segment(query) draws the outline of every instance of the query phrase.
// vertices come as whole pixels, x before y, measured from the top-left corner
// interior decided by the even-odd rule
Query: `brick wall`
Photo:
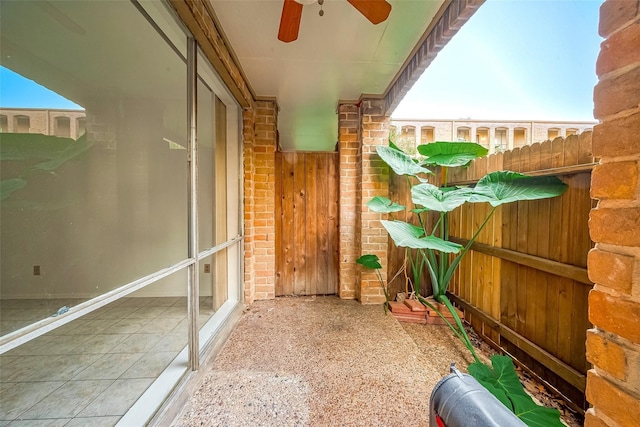
[[[255,127],[255,109],[245,109],[243,112],[243,143],[244,195],[244,287],[244,299],[246,303],[252,303],[255,299],[255,277],[254,268],[255,258],[254,254],[255,216],[254,189],[255,159],[254,147]]]
[[[628,426],[637,425],[640,408],[640,188],[638,181],[640,166],[640,0],[607,0],[600,9],[600,35],[605,37],[596,66],[599,82],[594,91],[595,115],[601,122],[593,131],[593,154],[602,159],[593,172],[591,196],[599,201],[590,218],[590,234],[596,246],[589,254],[588,263],[589,277],[596,284],[589,297],[589,318],[595,327],[588,332],[586,348],[587,360],[594,365],[588,373],[586,394],[591,406],[585,417],[585,426]]]
[[[277,104],[272,101],[257,101],[255,110],[245,110],[244,121],[245,215],[245,300],[249,303],[255,300],[275,298],[275,154],[277,146]]]
[[[360,153],[359,110],[355,104],[340,104],[338,108],[339,131],[338,136],[340,180],[339,193],[339,233],[340,237],[339,248],[339,296],[344,299],[355,299],[360,297],[359,290],[359,270],[356,261],[359,256],[359,228],[360,221],[357,214],[358,198],[357,190]]]
[[[370,211],[365,204],[376,195],[388,197],[388,169],[376,154],[375,146],[388,144],[389,128],[389,117],[384,115],[384,100],[379,99],[371,100],[366,99],[356,104],[340,104],[339,109],[340,192],[340,298],[356,298],[365,304],[374,304],[383,302],[385,297],[375,272],[363,269],[354,261],[363,254],[377,254],[383,267],[381,276],[386,279],[388,235],[380,223],[381,215]]]

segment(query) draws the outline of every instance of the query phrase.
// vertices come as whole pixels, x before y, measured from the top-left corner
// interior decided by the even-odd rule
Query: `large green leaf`
[[[526,394],[520,382],[511,358],[507,356],[499,355],[495,355],[491,357],[492,368],[490,368],[485,365],[484,366],[489,369],[485,369],[478,371],[473,370],[479,374],[480,378],[475,376],[470,367],[469,372],[472,375],[481,383],[481,379],[486,382],[491,382],[505,390],[509,394]]]
[[[431,210],[441,212],[449,212],[462,205],[469,200],[471,193],[471,189],[467,188],[459,188],[451,190],[440,189],[432,184],[422,183],[412,187],[411,192],[412,196],[412,200],[415,204],[423,206]]]
[[[430,170],[423,167],[417,163],[409,156],[400,150],[387,146],[376,146],[377,153],[384,162],[393,169],[394,172],[398,175],[408,175],[415,176],[419,174],[432,174]]]
[[[362,265],[366,268],[373,269],[378,269],[382,268],[382,267],[379,261],[379,257],[377,255],[371,254],[367,254],[360,257],[356,260],[357,263]]]
[[[53,159],[45,162],[40,163],[34,166],[34,169],[38,169],[46,171],[53,171],[68,161],[86,151],[93,145],[93,141],[88,140],[85,133],[83,136],[73,143],[69,145]]]
[[[390,199],[381,196],[377,196],[370,200],[367,204],[370,210],[379,213],[386,213],[397,212],[405,210],[405,206],[399,204],[391,201]]]
[[[444,142],[440,141],[432,143],[420,145],[417,148],[418,152],[427,158],[423,162],[427,164],[434,164],[440,166],[451,167],[455,167],[467,165],[471,161],[477,158],[485,156],[489,151],[479,144],[468,142]]]
[[[483,177],[477,184],[473,190],[470,202],[488,202],[494,207],[502,204],[526,200],[534,200],[555,197],[565,192],[568,186],[556,177],[550,176],[531,177],[519,173],[507,171],[497,171],[489,174]]]
[[[560,413],[557,409],[541,406],[535,403],[529,395],[510,395],[514,408],[513,412],[526,424],[530,427],[564,427],[564,425],[560,419]]]
[[[449,242],[434,236],[429,236],[421,237],[425,234],[423,229],[402,221],[395,221],[381,220],[381,222],[398,247],[406,247],[416,249],[431,249],[440,251],[446,253],[457,253],[461,250],[462,246],[453,242]]]
[[[4,180],[0,181],[0,200],[3,200],[7,198],[14,192],[26,186],[27,181],[21,178],[11,178]]]
[[[39,159],[51,159],[56,157],[70,145],[75,143],[74,139],[48,135],[24,133],[3,133],[0,139],[0,160],[16,160]]]
[[[399,147],[390,139],[389,140],[389,147],[396,150],[403,152],[403,150]]]
[[[470,364],[468,370],[470,374],[492,394],[519,417],[524,422],[530,427],[561,426],[559,410],[538,406],[526,392],[519,380],[512,361],[508,356],[496,355],[491,357],[492,368],[478,361]]]

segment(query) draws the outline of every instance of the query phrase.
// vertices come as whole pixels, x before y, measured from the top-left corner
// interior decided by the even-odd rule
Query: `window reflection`
[[[85,300],[93,298],[187,258],[187,154],[185,149],[187,132],[186,64],[182,54],[155,30],[132,2],[55,2],[43,9],[35,2],[2,2],[1,9],[3,98],[0,108],[1,185],[1,300],[0,328],[3,335]],[[13,313],[22,300],[39,301],[37,307],[22,313]],[[62,27],[55,17],[61,14],[72,28]]]

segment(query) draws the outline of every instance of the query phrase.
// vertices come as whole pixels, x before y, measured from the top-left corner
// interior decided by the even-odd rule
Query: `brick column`
[[[381,274],[386,279],[388,235],[380,223],[381,215],[370,211],[365,204],[376,195],[388,196],[388,168],[378,157],[375,149],[376,145],[387,145],[389,134],[389,117],[384,115],[384,99],[369,100],[365,99],[357,104],[340,104],[339,109],[340,190],[340,298],[357,298],[364,304],[373,304],[382,303],[385,297],[376,273],[372,271],[363,269],[354,261],[363,254],[374,254],[378,256],[383,267]]]
[[[244,242],[244,301],[249,304],[255,300],[255,277],[254,268],[255,258],[254,254],[255,216],[254,190],[255,160],[254,146],[255,126],[255,108],[248,108],[243,110],[243,157],[244,179],[244,233],[245,237]]]
[[[374,254],[378,256],[382,267],[381,275],[386,282],[387,272],[388,234],[379,222],[383,215],[369,211],[366,203],[377,195],[388,197],[389,190],[389,170],[385,163],[378,157],[375,147],[379,145],[388,145],[389,131],[389,117],[384,115],[384,100],[365,100],[361,101],[360,111],[361,137],[362,142],[361,149],[360,170],[361,178],[359,182],[361,190],[360,210],[361,224],[361,254]],[[385,299],[384,293],[376,273],[369,270],[362,270],[360,280],[360,301],[364,304],[382,303]]]
[[[277,144],[277,104],[272,101],[257,101],[255,110],[245,110],[244,114],[245,214],[245,300],[250,303],[254,300],[275,298],[275,155]]]
[[[339,131],[338,138],[340,182],[339,183],[339,296],[343,299],[359,299],[359,270],[355,260],[360,256],[359,233],[360,224],[358,212],[358,203],[359,198],[357,192],[358,187],[359,151],[360,142],[359,133],[359,114],[358,107],[354,104],[340,104],[338,108]]]
[[[589,318],[595,327],[588,331],[586,347],[587,359],[594,367],[588,372],[586,394],[591,406],[585,417],[585,426],[626,426],[637,425],[640,412],[640,187],[638,183],[640,158],[640,0],[607,0],[600,9],[600,34],[607,39],[602,43],[596,69],[600,81],[594,91],[595,115],[602,122],[593,129],[593,155],[602,159],[592,173],[591,196],[599,201],[597,207],[591,212],[589,225],[591,237],[597,246],[589,253],[588,264],[589,277],[596,284],[589,296]]]

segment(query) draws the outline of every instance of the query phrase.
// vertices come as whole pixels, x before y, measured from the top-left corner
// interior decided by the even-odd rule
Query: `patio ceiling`
[[[363,94],[380,96],[384,94],[432,22],[445,0],[388,0],[392,7],[389,19],[377,25],[373,25],[345,0],[324,0],[324,16],[319,16],[320,6],[316,3],[304,6],[298,39],[290,43],[282,43],[277,37],[283,0],[210,0],[218,20],[257,98],[275,98],[279,106],[278,127],[280,144],[285,150],[334,151],[337,140],[337,125],[336,108],[340,100],[358,100]]]

